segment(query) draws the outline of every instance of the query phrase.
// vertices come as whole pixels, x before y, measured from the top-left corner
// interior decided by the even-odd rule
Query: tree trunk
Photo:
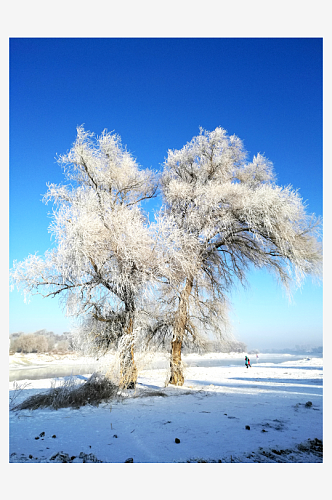
[[[126,338],[123,344],[123,347],[120,352],[120,387],[128,389],[133,389],[136,387],[137,377],[138,372],[136,366],[134,359],[134,348],[133,325],[133,321],[130,317],[128,327],[125,334]]]
[[[178,340],[173,337],[172,345],[171,358],[170,366],[171,368],[171,375],[169,383],[174,385],[178,385],[182,386],[184,382],[184,379],[182,365],[181,356],[182,340]]]
[[[174,330],[172,344],[171,359],[170,366],[171,374],[169,384],[178,385],[182,386],[184,382],[184,378],[181,357],[182,342],[185,335],[185,332],[188,319],[189,298],[193,285],[193,279],[187,279],[186,284],[180,296],[178,311],[176,313],[174,325]]]

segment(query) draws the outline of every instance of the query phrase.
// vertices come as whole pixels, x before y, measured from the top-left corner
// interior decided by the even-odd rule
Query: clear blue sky
[[[297,187],[311,214],[322,215],[323,170],[322,165],[322,38],[195,38],[189,39],[113,38],[11,38],[10,46],[10,268],[14,259],[22,260],[31,253],[43,254],[51,244],[48,231],[50,206],[45,206],[41,201],[47,182],[61,183],[63,175],[55,160],[56,154],[66,153],[76,138],[76,125],[84,124],[86,129],[99,134],[103,129],[114,130],[143,167],[159,169],[169,149],[180,148],[203,128],[210,130],[220,126],[241,138],[250,155],[262,152],[273,162],[279,184]],[[232,292],[234,331],[239,340],[246,342],[249,348],[284,347],[307,343],[322,345],[322,286],[312,285],[310,278],[301,291],[295,292],[292,305],[266,272],[254,272],[249,275],[251,286],[249,290]],[[22,295],[15,291],[10,293],[10,333],[19,331],[30,332],[45,328],[60,333],[71,328],[55,299],[33,298],[29,305],[24,304]]]

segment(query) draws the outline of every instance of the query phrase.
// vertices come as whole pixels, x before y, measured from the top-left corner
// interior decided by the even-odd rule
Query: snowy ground
[[[310,463],[323,461],[320,441],[323,441],[323,360],[319,358],[305,358],[290,362],[285,354],[285,361],[279,364],[256,362],[253,355],[252,368],[247,369],[243,366],[187,366],[185,373],[185,384],[181,387],[165,386],[167,370],[150,367],[140,371],[136,390],[128,392],[122,400],[104,403],[97,407],[86,406],[79,409],[40,409],[32,411],[9,412],[9,461],[31,463],[80,463],[85,462],[124,463],[128,461],[135,463],[175,463],[198,462],[234,463],[293,462]],[[19,396],[20,401],[33,394],[49,388],[51,379],[25,381],[29,384]],[[185,357],[183,361],[208,359],[213,362],[228,356],[230,361],[243,355],[207,354],[203,356],[193,355]],[[16,359],[11,356],[11,367],[23,366],[16,354]],[[8,385],[12,396],[13,382]]]
[[[57,354],[49,353],[42,354],[30,353],[26,354],[20,353],[16,353],[9,356],[9,366],[10,370],[16,369],[20,369],[39,366],[43,366],[59,364],[67,364],[69,363],[73,365],[87,363],[91,363],[91,359],[82,357],[75,353],[71,354]]]

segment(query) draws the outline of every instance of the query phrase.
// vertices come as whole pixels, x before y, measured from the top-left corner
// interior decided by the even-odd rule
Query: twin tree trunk
[[[180,296],[179,305],[178,309],[175,315],[174,330],[173,335],[170,366],[171,374],[169,382],[170,384],[183,386],[184,378],[181,357],[182,342],[184,337],[188,318],[189,299],[193,285],[193,279],[187,279],[186,284]]]
[[[183,370],[181,356],[182,344],[185,334],[188,317],[189,299],[193,285],[193,279],[187,279],[186,284],[180,296],[178,309],[175,315],[174,330],[173,335],[170,368],[171,374],[169,382],[170,384],[182,386],[184,382]],[[134,359],[134,347],[133,320],[130,316],[125,333],[126,339],[123,352],[120,353],[120,386],[124,388],[131,389],[136,388],[137,377],[138,373]]]

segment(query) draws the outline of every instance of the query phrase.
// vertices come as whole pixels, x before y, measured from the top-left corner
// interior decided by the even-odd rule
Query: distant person
[[[247,369],[249,365],[250,368],[251,367],[250,360],[248,357],[248,364]]]
[[[248,359],[249,359],[246,355],[245,358],[245,365],[247,369],[248,367]]]

